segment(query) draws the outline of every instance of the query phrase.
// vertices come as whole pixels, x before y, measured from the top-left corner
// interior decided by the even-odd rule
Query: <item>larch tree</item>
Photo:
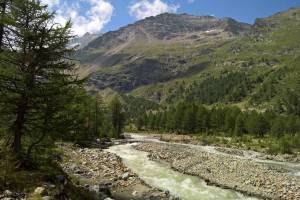
[[[68,48],[69,41],[72,37],[71,32],[71,23],[68,22],[64,25],[54,23],[54,13],[49,13],[46,6],[41,5],[40,1],[34,0],[12,0],[6,14],[9,20],[1,20],[0,25],[0,35],[2,26],[4,34],[3,33],[0,61],[1,68],[0,73],[1,103],[6,106],[11,114],[8,119],[8,125],[11,133],[13,152],[20,158],[23,149],[22,142],[24,136],[29,136],[34,132],[41,136],[34,135],[33,137],[38,139],[29,146],[29,153],[33,145],[39,142],[44,138],[43,135],[50,131],[52,127],[52,120],[56,113],[64,109],[63,100],[65,96],[69,94],[68,91],[73,88],[78,86],[79,82],[74,72],[75,65],[69,58],[74,49]],[[6,8],[2,6],[2,10]]]
[[[120,138],[122,133],[125,118],[123,110],[122,105],[118,97],[114,97],[110,104],[111,113],[112,125],[113,131],[112,129],[113,135],[113,137],[118,138]]]

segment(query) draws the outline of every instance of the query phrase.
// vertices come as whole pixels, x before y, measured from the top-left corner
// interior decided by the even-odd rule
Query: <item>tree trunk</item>
[[[20,156],[22,147],[21,139],[24,127],[25,121],[25,117],[27,109],[27,100],[23,98],[19,104],[17,108],[17,115],[16,119],[14,123],[14,134],[13,149],[14,153],[18,156]]]
[[[26,156],[28,160],[29,159],[30,159],[32,151],[36,145],[37,145],[42,142],[47,133],[48,129],[48,119],[49,115],[48,117],[46,113],[44,120],[42,134],[35,142],[31,143],[32,144],[28,147]]]

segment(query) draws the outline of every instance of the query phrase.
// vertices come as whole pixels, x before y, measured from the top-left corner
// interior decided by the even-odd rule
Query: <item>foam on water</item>
[[[256,199],[254,198],[246,197],[241,194],[231,190],[222,189],[214,186],[209,186],[202,180],[197,177],[193,176],[186,175],[175,171],[167,164],[149,160],[146,152],[136,150],[131,146],[135,144],[127,144],[123,145],[113,146],[108,149],[109,152],[114,153],[121,157],[123,160],[124,164],[137,174],[138,174],[140,178],[150,185],[164,190],[168,190],[172,195],[177,196],[184,200],[227,200],[250,199]]]

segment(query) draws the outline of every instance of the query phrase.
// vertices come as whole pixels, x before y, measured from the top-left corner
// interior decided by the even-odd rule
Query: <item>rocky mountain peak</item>
[[[93,43],[88,45],[87,48],[115,48],[120,45],[126,46],[130,43],[134,42],[135,43],[140,42],[144,43],[156,41],[166,41],[171,40],[193,33],[199,33],[217,29],[226,32],[233,34],[242,34],[250,29],[251,25],[245,23],[241,23],[234,20],[235,19],[227,18],[222,19],[212,16],[197,16],[185,14],[164,13],[156,16],[148,17],[133,24],[130,24],[115,31],[108,32],[96,39]]]

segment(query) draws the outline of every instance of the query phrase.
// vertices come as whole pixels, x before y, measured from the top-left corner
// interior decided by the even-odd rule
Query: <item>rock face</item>
[[[83,48],[88,45],[91,41],[101,36],[101,34],[92,34],[87,32],[87,34],[86,32],[83,36],[79,37],[76,37],[70,41],[70,46],[78,46],[76,47],[80,49]]]
[[[149,17],[143,20],[138,21],[134,24],[129,25],[118,30],[106,33],[88,45],[85,49],[92,48],[112,48],[126,42],[132,42],[138,40],[142,40],[147,43],[149,43],[155,40],[170,40],[175,38],[184,36],[186,34],[191,33],[204,32],[218,29],[219,30],[223,30],[235,34],[240,34],[250,30],[251,25],[244,23],[237,22],[233,19],[229,18],[220,19],[212,16],[194,16],[186,14],[180,14],[182,15],[166,13],[153,17]]]
[[[135,148],[139,150],[150,152],[149,157],[154,160],[163,160],[169,162],[175,170],[188,174],[198,176],[205,180],[209,183],[223,187],[233,189],[247,194],[269,199],[283,199],[290,200],[295,199],[300,199],[300,179],[279,171],[275,169],[271,169],[263,165],[247,159],[238,159],[237,157],[230,155],[222,155],[205,152],[198,149],[190,148],[185,146],[173,144],[147,143],[144,143],[136,146]]]
[[[238,22],[230,18],[225,18],[221,19],[210,16],[195,16],[184,14],[180,14],[182,15],[165,13],[154,17],[150,17],[114,31],[106,33],[91,42],[83,48],[78,51],[75,57],[81,61],[81,75],[88,72],[94,74],[90,77],[88,85],[96,87],[99,90],[107,88],[112,88],[118,91],[130,91],[140,86],[165,81],[188,74],[192,72],[199,71],[207,66],[208,61],[195,62],[189,63],[189,61],[196,57],[211,54],[212,50],[208,48],[186,52],[181,52],[190,46],[192,50],[195,43],[202,45],[213,41],[226,40],[242,35],[250,30],[251,26],[248,24]],[[169,50],[163,49],[168,47]]]
[[[64,151],[65,157],[61,165],[64,171],[68,174],[74,177],[75,176],[79,186],[84,187],[90,191],[101,195],[103,199],[107,198],[124,199],[131,199],[135,200],[140,199],[152,199],[152,195],[157,197],[154,199],[165,200],[172,198],[170,195],[147,185],[133,172],[123,164],[121,159],[114,154],[102,150],[98,148],[81,148],[68,144],[62,144],[61,147]]]
[[[142,20],[115,31],[106,33],[91,42],[84,48],[78,51],[75,57],[80,61],[80,74],[88,77],[88,89],[95,92],[101,90],[110,89],[124,93],[130,92],[134,95],[158,102],[175,102],[183,98],[207,104],[216,103],[200,98],[204,92],[211,96],[216,94],[196,89],[201,85],[210,85],[208,81],[212,78],[217,82],[225,80],[219,74],[229,74],[237,72],[247,72],[241,74],[247,82],[246,86],[250,91],[234,99],[224,97],[221,103],[231,103],[247,99],[248,96],[254,99],[253,104],[263,104],[274,98],[273,96],[281,93],[278,88],[293,81],[289,73],[294,74],[289,69],[280,71],[283,66],[295,66],[295,72],[298,65],[297,57],[299,53],[299,36],[300,9],[298,8],[271,17],[257,20],[252,26],[227,18],[220,19],[210,16],[193,16],[185,14],[164,14]],[[274,95],[258,98],[269,83],[269,79],[276,77],[285,82],[279,86],[275,80],[272,84],[276,84]],[[232,85],[225,79],[230,91],[235,91],[236,88],[244,88],[244,82]],[[254,74],[260,74],[262,80],[252,80]],[[265,70],[271,70],[275,73],[266,74]],[[218,86],[214,86],[209,91],[214,91]],[[190,79],[191,75],[195,78]]]

